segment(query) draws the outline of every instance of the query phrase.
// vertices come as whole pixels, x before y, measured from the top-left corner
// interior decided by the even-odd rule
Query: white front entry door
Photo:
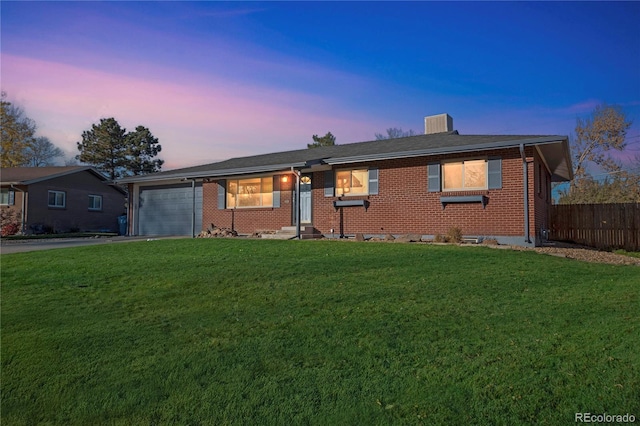
[[[300,221],[302,224],[307,223],[311,223],[312,200],[311,181],[311,175],[302,175],[300,179]]]

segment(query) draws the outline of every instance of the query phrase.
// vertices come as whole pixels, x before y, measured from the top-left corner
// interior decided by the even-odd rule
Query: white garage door
[[[193,200],[193,189],[189,183],[182,185],[175,185],[144,187],[140,190],[138,215],[139,213],[139,235],[159,236],[176,235],[192,236],[192,218],[194,205]],[[195,234],[199,233],[202,226],[202,184],[196,184],[195,191]]]

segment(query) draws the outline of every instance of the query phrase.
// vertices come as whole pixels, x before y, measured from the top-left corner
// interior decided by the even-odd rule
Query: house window
[[[232,180],[227,180],[227,208],[273,207],[273,177],[268,177]]]
[[[89,204],[88,209],[91,211],[101,211],[102,209],[102,196],[98,195],[89,195]]]
[[[336,172],[336,181],[335,185],[336,191],[336,196],[365,195],[369,195],[369,173],[367,169],[358,169],[356,170],[340,170]]]
[[[487,160],[467,160],[465,161],[443,163],[442,167],[443,177],[443,191],[449,191],[472,190],[484,189],[488,189],[487,180]]]
[[[15,195],[14,191],[8,189],[8,188],[4,188],[0,190],[0,205],[11,205],[15,204]]]
[[[50,190],[48,193],[48,207],[64,208],[66,205],[66,193],[61,191],[57,191]]]

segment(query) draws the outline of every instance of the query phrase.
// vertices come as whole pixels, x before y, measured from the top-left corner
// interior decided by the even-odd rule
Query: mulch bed
[[[633,257],[604,251],[600,251],[594,248],[573,244],[557,242],[547,246],[531,248],[519,247],[514,246],[512,249],[517,250],[532,250],[541,253],[556,256],[569,258],[587,262],[613,264],[618,265],[636,265],[640,266],[640,258]]]

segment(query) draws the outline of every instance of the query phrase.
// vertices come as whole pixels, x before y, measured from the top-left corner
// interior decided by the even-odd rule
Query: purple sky
[[[124,128],[146,125],[160,141],[166,170],[235,157],[307,147],[313,134],[334,133],[338,143],[365,141],[393,126],[422,133],[424,116],[448,112],[454,119],[454,127],[463,134],[572,134],[578,117],[586,117],[599,102],[621,105],[634,124],[629,134],[629,158],[640,151],[640,2],[491,2],[321,2],[1,2],[1,88],[38,123],[38,136],[46,136],[73,157],[82,133],[103,118],[114,116]]]

